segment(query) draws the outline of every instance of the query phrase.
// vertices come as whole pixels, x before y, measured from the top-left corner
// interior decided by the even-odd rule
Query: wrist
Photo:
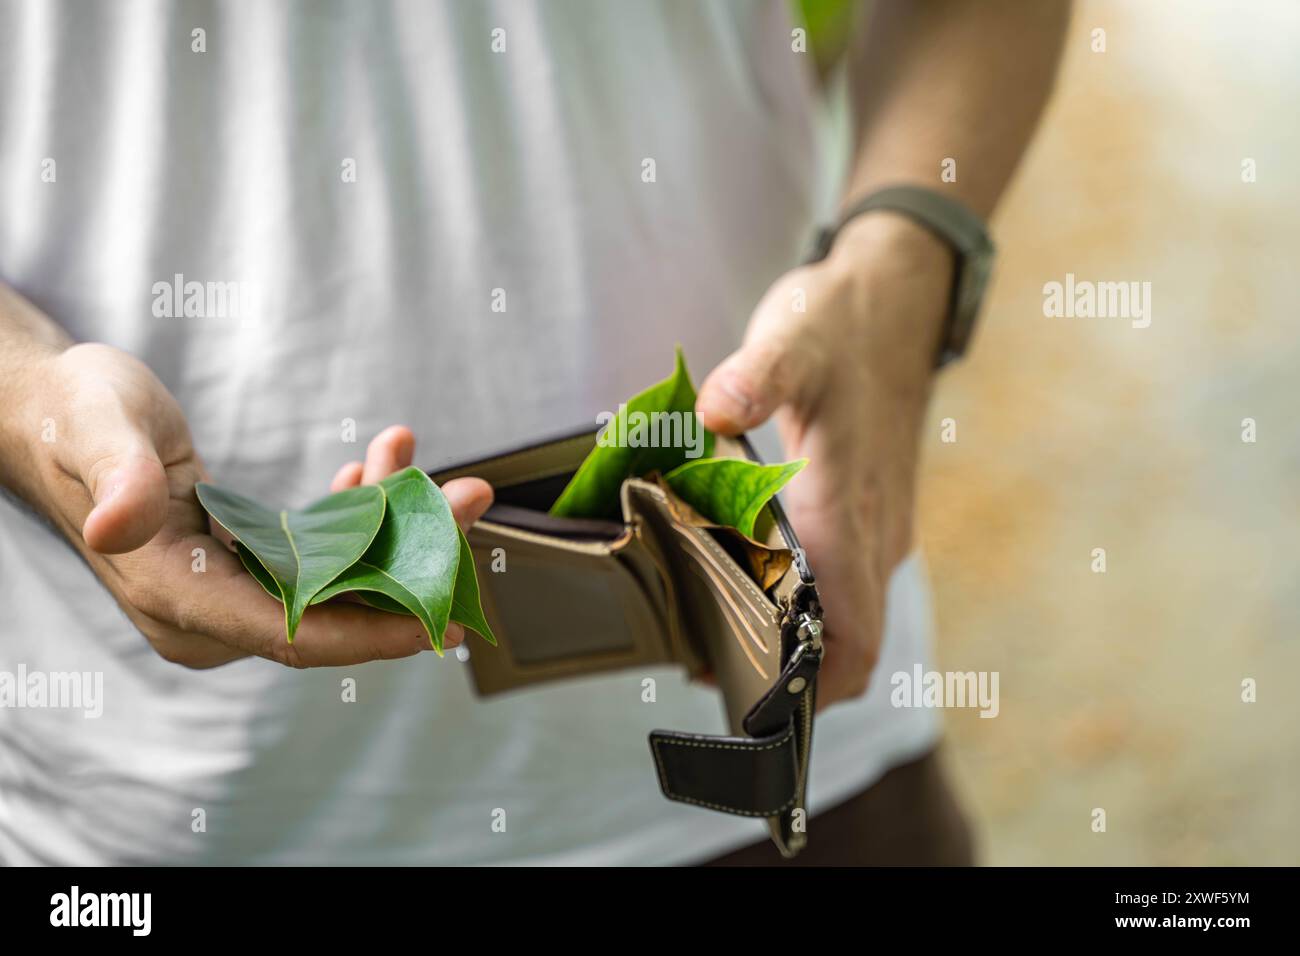
[[[859,215],[844,225],[823,265],[851,290],[852,324],[862,338],[865,357],[870,364],[888,372],[888,377],[898,384],[929,384],[948,318],[956,260],[953,250],[929,229],[905,215],[882,209]]]
[[[878,260],[882,252],[907,261],[918,268],[946,274],[949,279],[956,260],[951,247],[928,228],[908,215],[891,209],[882,208],[865,212],[851,219],[840,229],[830,253],[830,257],[866,265]]]
[[[67,334],[10,287],[0,281],[0,407],[4,412],[0,417],[0,481],[8,485],[8,472],[19,465],[15,455],[25,455],[40,437],[40,418],[33,419],[32,409],[38,390],[49,386],[49,363],[72,344]]]
[[[10,358],[18,361],[4,369],[4,386],[0,393],[0,402],[6,413],[0,416],[0,484],[42,513],[49,513],[43,500],[42,462],[48,446],[42,443],[56,441],[55,423],[47,429],[39,406],[38,393],[43,379],[49,385],[45,370],[49,360],[54,354],[41,347],[30,349],[24,348],[20,354],[10,353]]]

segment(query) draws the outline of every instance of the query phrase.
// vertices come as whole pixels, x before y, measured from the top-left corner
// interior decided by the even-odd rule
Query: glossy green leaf
[[[451,619],[475,631],[492,645],[496,645],[497,641],[487,622],[481,606],[480,591],[474,567],[473,555],[467,539],[458,529],[461,557],[453,597]]]
[[[356,595],[366,604],[376,609],[400,615],[413,616],[402,604],[388,597],[378,591],[361,591]]]
[[[382,595],[419,619],[429,634],[431,645],[441,653],[443,635],[449,618],[455,579],[460,557],[455,521],[448,502],[433,482],[419,469],[411,467],[390,475],[379,483],[389,501],[385,517],[377,536],[363,556],[316,596],[318,603],[349,591]]]
[[[252,553],[240,543],[236,542],[237,553],[246,569],[273,598],[280,599],[278,588],[274,581]],[[379,610],[402,615],[412,616],[410,612],[401,604],[376,591],[358,592],[358,597],[366,604]],[[311,603],[318,604],[325,600],[319,593]]]
[[[316,596],[314,604],[347,592],[363,592],[363,599],[384,610],[395,610],[394,604],[418,618],[427,630],[433,648],[441,655],[445,630],[450,618],[471,626],[491,642],[495,642],[479,608],[477,583],[472,557],[452,513],[449,503],[435,483],[421,469],[409,467],[379,482],[387,496],[388,506],[380,531],[364,555]],[[456,597],[463,595],[464,608],[456,605]],[[463,622],[458,614],[472,619]],[[472,593],[472,608],[467,597]]]
[[[282,600],[278,585],[252,552],[240,542],[235,541],[237,553],[246,569],[270,595],[278,600]]]
[[[285,593],[306,594],[306,587],[286,587],[283,581],[287,570],[274,529],[280,527],[282,513],[299,549],[308,548],[313,555],[328,547],[326,539],[304,538],[299,515],[318,516],[357,499],[380,502],[377,524],[360,553],[349,539],[334,566],[348,563],[321,587],[315,584],[320,575],[314,576],[308,604],[318,604],[347,593],[356,593],[365,603],[387,612],[415,616],[424,626],[434,649],[441,654],[448,619],[473,629],[494,646],[497,642],[483,614],[475,568],[468,542],[456,524],[446,497],[424,472],[410,467],[374,485],[337,493],[301,512],[275,512],[241,496],[210,485],[200,485],[200,500],[209,513],[235,535],[237,552],[244,566],[269,594],[287,604]],[[288,614],[285,627],[291,638],[303,611],[300,607],[290,629]]]
[[[776,493],[807,464],[808,458],[779,464],[765,465],[743,459],[717,458],[687,462],[665,475],[664,479],[674,492],[704,516],[719,524],[735,528],[748,537],[754,535],[756,521],[763,508]]]
[[[285,604],[286,636],[291,643],[306,607],[322,589],[363,555],[379,532],[385,513],[385,492],[375,486],[363,486],[335,493],[300,511],[272,510],[242,495],[202,482],[195,488],[201,504],[248,552],[265,573],[254,576]]]
[[[554,516],[617,519],[620,515],[619,493],[623,480],[655,471],[666,472],[690,460],[687,445],[692,436],[700,436],[699,458],[706,458],[713,453],[713,436],[694,415],[696,395],[679,346],[673,374],[625,402],[604,429],[597,445],[586,458],[549,511]],[[660,446],[635,447],[639,442],[665,437],[647,423],[654,422],[649,416],[664,412],[681,414],[678,431],[667,436],[675,441],[659,442]]]

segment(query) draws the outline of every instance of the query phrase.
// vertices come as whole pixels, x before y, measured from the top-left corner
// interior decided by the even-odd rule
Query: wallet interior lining
[[[562,473],[515,483],[500,485],[495,488],[496,494],[495,500],[499,503],[536,511],[547,512],[572,477],[573,471]]]
[[[610,519],[580,519],[551,516],[549,511],[596,442],[597,433],[584,433],[561,440],[527,448],[508,455],[434,474],[434,479],[440,483],[462,475],[478,475],[494,485],[495,501],[482,520],[505,529],[576,543],[600,543],[612,545],[621,540],[628,530],[621,521]],[[733,536],[709,528],[706,532],[739,569],[749,567],[742,548]],[[727,436],[716,436],[715,455],[748,458],[744,446]],[[763,519],[764,526],[756,536],[760,540],[775,539],[771,542],[779,547],[782,542],[765,508]]]
[[[677,528],[661,488],[635,478],[622,485],[623,511],[630,521],[556,518],[547,512],[594,443],[592,434],[433,474],[439,483],[461,475],[477,475],[495,486],[496,504],[469,534],[483,583],[483,606],[502,643],[503,653],[470,657],[479,693],[490,694],[549,680],[659,663],[679,663],[693,675],[711,669],[723,689],[730,729],[741,734],[744,715],[780,670],[779,597],[791,573],[765,594],[751,575],[748,563],[731,552],[729,537],[705,528]],[[493,556],[503,547],[520,575],[493,578]],[[745,456],[742,444],[719,437],[716,452],[720,456]],[[578,613],[550,619],[555,603]],[[570,575],[580,571],[582,587],[575,587]]]
[[[627,532],[623,522],[616,520],[559,517],[549,514],[549,510],[575,472],[562,473],[494,487],[495,502],[484,515],[484,520],[507,527],[571,540],[616,541]]]

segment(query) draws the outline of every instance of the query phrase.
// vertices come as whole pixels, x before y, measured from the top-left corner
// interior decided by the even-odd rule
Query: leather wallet
[[[710,674],[720,688],[730,735],[718,736],[674,730],[654,730],[648,739],[660,787],[667,798],[711,810],[765,819],[782,855],[793,856],[806,844],[806,797],[821,643],[822,613],[812,573],[777,500],[771,500],[752,540],[707,521],[654,476],[626,479],[620,490],[622,521],[555,517],[546,512],[596,442],[596,432],[583,432],[430,474],[437,483],[472,474],[493,484],[497,501],[467,535],[476,561],[484,611],[498,639],[497,648],[475,647],[469,660],[478,694],[491,695],[546,682],[630,668],[677,664],[696,679]],[[748,441],[717,436],[715,455],[758,459]]]

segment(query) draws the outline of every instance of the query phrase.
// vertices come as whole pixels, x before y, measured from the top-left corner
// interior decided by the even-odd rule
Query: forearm
[[[1051,90],[1070,12],[1069,0],[933,0],[929,2],[881,0],[853,49],[849,67],[856,119],[856,155],[846,191],[846,202],[887,184],[910,183],[940,189],[960,200],[985,217],[989,216],[1027,145]],[[944,160],[955,160],[954,181],[941,180]]]
[[[1069,15],[1069,0],[934,0],[930,2],[881,1],[851,51],[850,74],[855,110],[855,155],[843,198],[846,206],[884,185],[917,184],[954,197],[987,218],[1015,169],[1050,93]],[[889,212],[855,218],[840,234],[832,258],[837,267],[872,292],[861,315],[876,356],[899,382],[928,382],[947,309],[953,269],[953,254],[937,237],[907,217]],[[870,307],[893,300],[897,307]]]
[[[7,379],[7,374],[20,368],[24,360],[62,350],[73,343],[65,331],[4,282],[0,280],[0,372],[7,373],[0,377],[0,381]]]

